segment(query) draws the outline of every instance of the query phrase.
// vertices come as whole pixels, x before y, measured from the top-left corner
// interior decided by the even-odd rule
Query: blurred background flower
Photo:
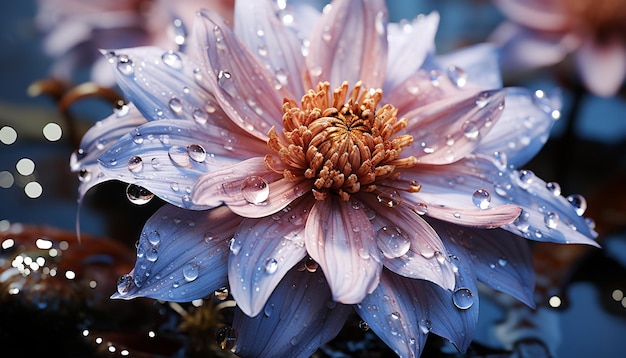
[[[588,215],[595,219],[604,249],[591,251],[574,246],[557,248],[542,243],[533,248],[539,285],[536,300],[540,311],[528,312],[518,309],[496,295],[482,295],[478,335],[470,347],[470,355],[498,354],[509,357],[513,343],[523,339],[533,339],[543,329],[542,338],[551,337],[558,356],[617,356],[626,348],[621,335],[625,329],[626,255],[626,195],[623,184],[625,179],[626,123],[623,119],[626,108],[622,100],[588,95],[578,98],[574,88],[548,67],[525,76],[504,72],[505,85],[521,84],[532,89],[561,87],[564,95],[562,119],[558,121],[544,150],[526,167],[546,179],[560,182],[562,193],[582,193],[588,198]],[[26,89],[33,83],[49,76],[55,59],[43,51],[44,41],[36,21],[37,4],[30,0],[5,4],[0,23],[1,37],[0,70],[3,81],[0,91],[0,200],[0,231],[15,236],[13,223],[46,224],[74,233],[78,182],[67,166],[68,156],[76,148],[69,135],[71,126],[81,135],[93,123],[112,112],[111,102],[93,98],[81,99],[70,107],[77,124],[70,125],[50,96],[29,97]],[[506,17],[488,0],[412,1],[388,0],[392,21],[438,10],[441,16],[440,28],[436,38],[437,48],[444,52],[485,40]],[[92,233],[120,242],[132,251],[143,224],[162,204],[157,199],[141,207],[131,204],[126,197],[126,186],[111,182],[102,184],[85,198],[81,212],[81,226],[84,234]],[[227,292],[216,292],[214,297],[197,306],[188,305],[180,309],[158,303],[158,309],[172,324],[167,327],[178,334],[200,332],[205,342],[228,347],[234,337],[213,320],[213,301],[223,317],[229,313]],[[376,353],[385,351],[363,322],[350,319],[341,335],[316,356]],[[444,341],[429,340],[424,356],[454,356],[454,349]],[[171,341],[158,330],[145,329],[143,335],[153,347],[171,347]],[[86,68],[71,74],[74,84],[92,79],[89,63]],[[570,134],[566,136],[568,119],[574,113],[578,118]],[[102,355],[111,356],[123,354],[121,348],[114,352],[103,346]],[[212,328],[218,339],[206,341],[207,326]],[[129,344],[131,354],[140,356],[141,349]],[[174,355],[180,347],[164,351],[168,357]],[[193,345],[187,341],[181,348],[188,353]],[[10,255],[18,256],[21,251],[13,248]],[[50,332],[58,338],[68,335]],[[524,332],[520,327],[535,327]]]

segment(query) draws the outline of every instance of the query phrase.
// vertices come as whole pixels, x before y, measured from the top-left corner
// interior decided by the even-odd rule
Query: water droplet
[[[151,160],[151,164],[153,168],[153,169],[158,170],[160,167],[160,160],[159,162],[158,158],[152,158]]]
[[[259,44],[257,48],[257,52],[259,55],[259,56],[263,57],[267,56],[268,52],[267,47],[263,44]]]
[[[128,164],[128,170],[134,173],[137,173],[143,170],[143,162],[141,157],[139,156],[133,156],[129,159]]]
[[[184,147],[178,146],[171,146],[168,151],[168,155],[171,161],[178,166],[183,167],[190,167],[190,159],[188,150]]]
[[[229,294],[228,288],[226,287],[222,287],[215,291],[214,292],[214,296],[219,300],[223,301],[227,299]]]
[[[147,260],[151,262],[155,262],[158,258],[158,250],[154,247],[153,247],[149,249],[144,253],[144,256]]]
[[[160,234],[158,231],[154,230],[153,230],[145,236],[147,237],[149,243],[153,245],[157,245],[160,243],[161,237],[160,239]]]
[[[492,154],[497,163],[499,168],[503,170],[507,167],[508,163],[508,157],[506,153],[504,152],[496,151]]]
[[[571,204],[575,211],[575,212],[578,216],[582,216],[586,210],[587,206],[586,200],[582,195],[578,194],[572,194],[574,195],[570,195],[565,199]]]
[[[232,327],[228,326],[225,326],[216,331],[216,341],[219,347],[224,350],[232,350],[235,348],[238,336],[238,332]]]
[[[265,306],[264,311],[264,315],[267,317],[272,316],[270,315],[274,312],[275,306],[275,304],[273,303],[267,303]]]
[[[456,289],[453,293],[453,302],[456,307],[463,310],[468,309],[473,305],[474,301],[473,292],[469,289],[464,287]]]
[[[319,265],[313,258],[309,257],[308,258],[304,264],[306,270],[311,273],[316,272],[319,266]]]
[[[118,56],[117,57],[117,68],[119,72],[125,75],[132,75],[134,72],[134,65],[132,61],[128,56],[124,55],[120,55]]]
[[[92,176],[91,172],[86,169],[82,169],[79,171],[78,178],[80,182],[88,182],[91,180]]]
[[[197,109],[193,111],[192,116],[195,121],[200,124],[205,124],[208,120],[208,113],[202,110],[198,109]]]
[[[522,210],[519,216],[515,219],[514,224],[520,231],[525,232],[527,231],[530,225],[530,213],[526,211]]]
[[[550,211],[549,211],[545,213],[544,217],[544,221],[545,225],[549,228],[554,229],[558,226],[559,221],[559,217],[557,213]]]
[[[502,257],[498,260],[498,264],[503,267],[507,265],[508,262],[506,258]]]
[[[450,79],[457,87],[461,88],[465,86],[467,82],[467,75],[464,70],[460,68],[453,65],[452,65],[447,68],[447,73]]]
[[[378,247],[387,258],[396,258],[408,253],[410,246],[410,241],[408,235],[401,230],[400,228],[383,226],[382,228],[378,230],[376,237]]]
[[[130,184],[126,189],[127,198],[134,204],[139,205],[143,205],[149,202],[155,195],[145,188],[134,184]]]
[[[227,71],[219,71],[217,77],[218,85],[228,94],[233,97],[237,94],[236,88],[231,73]]]
[[[425,215],[428,211],[428,206],[426,203],[420,202],[421,203],[417,203],[413,209],[418,215]]]
[[[195,161],[200,163],[205,161],[207,154],[205,150],[201,145],[197,144],[192,144],[188,146],[186,146],[189,157],[190,158]]]
[[[264,202],[269,198],[269,186],[267,182],[261,177],[257,176],[252,176],[245,178],[241,185],[241,192],[245,200],[252,204],[257,205]]]
[[[546,188],[555,196],[560,196],[561,194],[561,188],[559,184],[555,182],[549,182],[547,183],[546,184]]]
[[[432,327],[432,322],[427,318],[421,318],[418,324],[420,330],[423,334],[427,334],[431,331]]]
[[[278,267],[278,261],[274,258],[268,258],[265,263],[265,270],[268,274],[272,274],[276,272]]]
[[[363,320],[361,320],[358,325],[360,329],[364,331],[368,331],[370,328],[369,324]]]
[[[194,281],[198,277],[199,273],[199,268],[197,263],[193,262],[186,264],[183,268],[183,275],[184,279],[188,282]]]
[[[172,98],[169,102],[169,107],[175,114],[179,114],[181,113],[183,109],[183,105],[180,99],[176,98]]]
[[[164,53],[161,58],[162,58],[163,63],[164,63],[168,66],[174,69],[181,69],[183,64],[181,59],[179,55],[175,52],[170,50]]]
[[[229,249],[233,255],[237,255],[241,249],[242,247],[242,242],[233,238],[230,241]]]
[[[119,294],[123,296],[127,294],[134,285],[134,281],[132,276],[128,274],[125,274],[120,277],[119,278],[117,282],[117,290]]]
[[[479,136],[480,133],[479,128],[480,128],[475,122],[469,121],[465,121],[462,127],[462,128],[464,136],[468,139],[472,140],[476,140]]]
[[[533,171],[529,170],[521,170],[519,173],[519,177],[520,187],[524,189],[525,189],[529,188],[533,181],[535,176]]]
[[[486,209],[490,206],[491,200],[491,196],[488,191],[487,191],[483,189],[479,189],[474,192],[472,196],[472,200],[475,206],[482,210]]]
[[[377,198],[378,202],[383,204],[391,208],[401,204],[402,200],[401,201],[400,193],[394,190],[393,191],[385,192],[380,192],[377,196]]]
[[[385,35],[386,31],[385,17],[385,13],[381,11],[377,13],[375,20],[375,26],[376,32],[380,35]]]
[[[481,92],[476,99],[475,104],[476,104],[478,108],[482,108],[486,106],[489,102],[489,97],[490,97],[488,92]]]

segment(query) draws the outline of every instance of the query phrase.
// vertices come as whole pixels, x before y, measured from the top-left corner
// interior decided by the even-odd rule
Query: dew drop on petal
[[[205,124],[208,120],[208,116],[207,112],[204,111],[199,109],[197,109],[193,111],[192,116],[195,121],[200,124]]]
[[[271,316],[275,309],[275,304],[273,303],[267,303],[264,308],[264,315],[267,317]]]
[[[458,87],[461,88],[465,86],[467,82],[467,75],[465,71],[458,67],[453,65],[452,65],[448,67],[447,72],[448,76],[453,83]]]
[[[143,162],[141,157],[139,156],[133,156],[129,159],[128,164],[128,170],[134,173],[137,173],[143,170]]]
[[[219,347],[224,350],[231,350],[235,348],[238,336],[238,332],[233,327],[225,326],[216,331],[216,341]]]
[[[462,127],[463,135],[468,139],[472,140],[476,140],[479,136],[480,132],[479,130],[479,126],[475,123],[471,121],[465,121]]]
[[[278,261],[274,258],[268,258],[266,261],[264,266],[265,270],[268,274],[272,274],[276,272],[278,267]]]
[[[488,191],[487,191],[483,189],[478,189],[473,193],[472,198],[474,205],[480,209],[486,209],[490,206],[491,200],[491,196]]]
[[[153,245],[158,245],[160,242],[161,240],[159,231],[153,230],[145,236],[147,237],[149,243]]]
[[[535,177],[534,172],[530,170],[521,170],[519,173],[520,188],[526,189],[529,188],[533,181]]]
[[[196,162],[200,163],[205,161],[207,154],[205,150],[201,145],[197,144],[192,144],[186,147],[189,157],[190,158]]]
[[[401,230],[400,228],[383,226],[382,228],[378,230],[376,237],[378,247],[387,258],[397,258],[407,253],[410,248],[410,241],[408,235]]]
[[[183,105],[181,100],[177,98],[171,98],[168,104],[171,111],[176,114],[180,114],[181,113],[183,109]]]
[[[132,75],[134,72],[134,65],[132,61],[128,56],[124,55],[120,55],[118,56],[117,57],[117,68],[119,72],[125,75]]]
[[[551,229],[555,229],[558,225],[559,221],[559,217],[557,213],[550,211],[549,211],[545,213],[544,218],[544,222],[547,227]]]
[[[130,184],[126,189],[127,198],[134,204],[139,205],[143,205],[149,202],[155,195],[145,188],[134,184]]]
[[[233,255],[237,255],[241,249],[242,245],[241,241],[237,240],[234,238],[233,237],[230,241],[229,248],[231,252]]]
[[[458,308],[463,310],[468,309],[473,305],[474,301],[473,293],[470,289],[463,287],[464,288],[459,288],[454,291],[452,296],[454,305]]]
[[[128,274],[125,274],[120,277],[119,278],[117,282],[117,290],[119,294],[123,296],[127,294],[134,285],[134,281],[132,276]]]
[[[487,92],[481,92],[476,99],[475,104],[476,104],[478,108],[482,108],[486,106],[488,104],[489,100],[489,93]]]
[[[530,213],[524,210],[522,210],[519,216],[515,219],[514,224],[520,231],[525,232],[527,231],[530,225]]]
[[[158,258],[158,250],[154,247],[153,247],[149,249],[144,253],[144,256],[147,260],[151,262],[155,262]]]
[[[86,169],[82,169],[79,171],[78,178],[80,182],[88,182],[91,180],[92,176],[91,172]]]
[[[547,183],[546,184],[546,188],[555,196],[560,196],[561,194],[561,188],[559,184],[555,182],[549,182]]]
[[[565,199],[571,204],[575,211],[575,212],[578,216],[582,216],[585,213],[587,206],[586,200],[582,195],[578,194],[572,194],[574,195],[570,195]]]
[[[421,318],[418,324],[420,330],[423,334],[427,334],[431,331],[432,327],[432,322],[427,318]]]
[[[177,146],[171,146],[168,151],[168,155],[171,161],[176,165],[182,167],[188,167],[190,164],[190,159],[188,151],[185,147]]]
[[[190,262],[183,267],[183,275],[184,279],[188,282],[194,281],[198,277],[199,273],[199,268],[197,263],[195,262]]]
[[[257,176],[249,176],[242,181],[241,188],[241,192],[245,200],[252,204],[256,205],[265,202],[269,197],[269,186],[267,182],[261,177]]]
[[[227,71],[219,71],[217,77],[218,84],[225,92],[231,96],[235,96],[237,92],[236,89],[234,82],[233,82],[231,73]]]
[[[164,53],[161,58],[162,58],[163,63],[164,63],[168,66],[174,69],[181,69],[183,64],[181,59],[179,55],[173,51],[172,52],[171,50]]]

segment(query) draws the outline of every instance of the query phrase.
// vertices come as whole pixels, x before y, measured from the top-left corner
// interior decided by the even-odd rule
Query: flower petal
[[[499,65],[499,49],[492,44],[485,43],[469,46],[442,56],[437,56],[434,60],[439,68],[445,69],[449,76],[458,83],[484,89],[494,89],[502,87],[502,82]]]
[[[391,23],[388,26],[389,53],[386,73],[385,77],[384,92],[392,89],[405,80],[407,76],[417,71],[423,64],[426,57],[429,52],[433,51],[435,46],[434,42],[440,18],[438,13],[434,12],[428,15],[416,17],[412,22],[407,24]],[[419,36],[420,41],[415,40]]]
[[[601,96],[607,97],[615,95],[623,84],[626,77],[626,47],[622,39],[617,37],[602,43],[598,43],[589,40],[582,43],[581,47],[577,50],[575,58],[577,63],[578,70],[581,75],[583,81],[592,93]]]
[[[118,292],[111,298],[131,299],[137,297],[148,297],[167,301],[186,302],[205,297],[227,284],[228,243],[242,219],[223,206],[209,211],[190,211],[166,204],[154,213],[144,227],[138,243],[137,260],[135,267],[129,276],[122,276],[118,285]]]
[[[415,170],[403,171],[398,178],[405,180],[418,180],[422,186],[420,192],[403,196],[404,200],[427,211],[428,216],[461,225],[472,226],[471,220],[482,220],[475,223],[482,225],[489,223],[490,215],[494,213],[492,227],[500,226],[520,236],[535,240],[562,243],[581,243],[597,246],[593,238],[597,235],[582,215],[586,206],[585,200],[580,196],[571,196],[569,200],[560,195],[560,190],[557,183],[547,183],[526,170],[519,171],[510,169],[506,163],[495,159],[479,155],[474,158],[464,160],[445,166],[421,167]],[[468,209],[472,206],[485,213],[468,221],[464,212],[459,211],[460,215],[455,215],[454,207]],[[515,213],[514,209],[509,210],[510,204],[523,209],[519,216],[514,222],[506,223]],[[430,205],[436,202],[440,205]],[[497,208],[495,212],[489,211]],[[426,202],[427,208],[423,207]]]
[[[256,157],[209,173],[200,177],[192,191],[192,200],[197,205],[213,207],[224,203],[230,207],[233,211],[242,216],[252,218],[258,218],[268,216],[282,209],[300,196],[310,192],[313,184],[309,181],[294,182],[286,179],[280,174],[268,170],[265,165],[264,158]]]
[[[300,99],[304,94],[305,89],[309,88],[310,84],[305,85],[305,77],[306,69],[302,49],[302,40],[298,38],[296,32],[284,25],[277,15],[284,11],[279,9],[273,1],[265,0],[247,2],[239,1],[235,2],[235,32],[239,38],[255,55],[260,62],[273,73],[275,78],[279,81],[280,85],[286,87],[293,96],[289,98]]]
[[[383,248],[383,265],[392,271],[400,275],[411,278],[428,280],[446,289],[453,289],[455,282],[454,273],[447,261],[439,259],[446,257],[446,249],[436,231],[420,216],[406,207],[401,205],[391,208],[382,205],[371,195],[364,195],[361,200],[376,214],[372,221],[377,240],[383,240],[378,249]],[[410,245],[407,252],[402,254],[403,249],[398,252],[394,250],[403,247],[408,241]],[[384,241],[394,240],[390,249]],[[384,233],[393,232],[394,236],[390,237]],[[390,255],[385,255],[386,250],[396,254]],[[397,227],[400,231],[392,232]]]
[[[205,73],[201,73],[200,82],[214,94],[222,108],[235,123],[247,132],[264,141],[268,139],[267,133],[272,126],[281,127],[282,109],[283,98],[289,98],[290,94],[273,75],[268,72],[264,67],[237,38],[230,27],[226,25],[219,15],[208,10],[201,10],[198,14],[194,28],[197,49],[202,55],[202,62]]]
[[[333,301],[330,290],[320,271],[312,272],[291,269],[276,288],[266,303],[263,313],[253,318],[246,315],[240,310],[235,311],[233,326],[238,332],[237,355],[244,357],[310,357],[320,347],[336,336],[343,326],[348,316],[352,311],[351,307]]]
[[[382,88],[387,64],[387,29],[388,15],[384,0],[367,1],[361,0],[337,0],[332,2],[317,23],[310,41],[309,53],[306,59],[310,72],[311,80],[313,84],[324,81],[329,81],[332,88],[338,87],[346,80],[351,86],[360,80],[366,88]]]
[[[414,140],[413,144],[404,149],[403,155],[414,155],[421,164],[446,164],[459,160],[472,152],[496,122],[504,109],[504,102],[505,90],[499,91],[486,91],[473,94],[463,94],[451,96],[414,110],[406,114],[408,121],[406,131],[412,135]]]
[[[111,178],[142,186],[161,198],[175,205],[193,209],[207,209],[206,205],[195,205],[191,200],[191,189],[200,176],[236,161],[255,153],[255,149],[262,144],[239,137],[240,142],[245,142],[249,149],[239,148],[235,154],[225,138],[238,138],[224,129],[212,125],[180,120],[161,120],[147,123],[121,138],[98,159],[102,173]]]
[[[533,298],[534,278],[533,262],[529,244],[525,239],[501,229],[485,230],[459,226],[440,221],[429,219],[429,222],[442,238],[450,252],[457,254],[464,251],[466,259],[470,260],[479,280],[494,289],[508,294],[523,302],[530,307],[535,307]]]
[[[79,191],[80,201],[84,197],[85,193],[92,187],[104,181],[113,179],[104,175],[101,170],[98,164],[98,157],[111,147],[118,139],[126,134],[131,132],[137,127],[148,121],[141,115],[133,104],[129,104],[124,106],[104,120],[97,122],[95,126],[89,129],[82,139],[79,149],[72,154],[70,161],[70,167],[73,172],[79,172],[79,178],[80,182]]]
[[[560,7],[561,4],[557,2],[543,1],[508,0],[495,0],[496,5],[508,18],[512,19],[516,22],[528,27],[535,29],[547,31],[557,31],[566,29],[570,24],[570,20]]]
[[[518,167],[525,164],[536,155],[548,139],[550,131],[555,121],[560,115],[560,105],[559,96],[550,96],[541,90],[532,94],[527,89],[515,87],[506,88],[505,107],[499,120],[481,142],[476,151],[489,156],[496,152],[505,154],[509,164]]]
[[[374,232],[366,214],[359,205],[353,205],[330,194],[326,199],[315,203],[306,222],[305,234],[306,246],[308,252],[313,259],[318,262],[324,272],[333,293],[333,300],[347,304],[358,303],[378,285],[382,265],[380,252],[374,240]]]
[[[229,279],[231,291],[240,309],[247,315],[253,317],[260,313],[265,305],[268,298],[285,274],[306,255],[303,232],[306,219],[311,202],[300,200],[299,204],[289,206],[273,215],[259,219],[244,219],[236,232],[230,247],[231,251],[229,261]]]
[[[213,95],[212,95],[196,81],[199,66],[186,55],[175,51],[169,51],[156,47],[138,47],[111,51],[104,54],[114,68],[117,82],[123,92],[126,99],[136,105],[139,110],[148,120],[171,119],[182,119],[195,120],[202,123],[218,124],[233,130],[233,126],[223,112]]]

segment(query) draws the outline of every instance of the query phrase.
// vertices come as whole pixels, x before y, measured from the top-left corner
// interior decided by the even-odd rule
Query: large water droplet
[[[264,315],[267,317],[271,316],[275,309],[275,304],[273,303],[267,303],[264,308]]]
[[[205,150],[201,145],[197,144],[192,144],[188,146],[187,145],[187,149],[189,157],[190,158],[195,161],[200,163],[205,161],[207,154]]]
[[[475,104],[476,104],[478,108],[482,108],[486,106],[489,102],[489,98],[490,96],[488,92],[481,92],[476,99]]]
[[[268,274],[272,274],[276,272],[278,267],[278,261],[274,258],[268,258],[265,263],[265,270]]]
[[[480,132],[479,130],[480,128],[475,122],[471,121],[465,121],[462,127],[463,134],[467,139],[474,140],[478,139]]]
[[[146,237],[149,243],[153,245],[157,245],[160,243],[161,237],[160,239],[160,234],[158,231],[154,230],[153,230],[146,234]]]
[[[117,68],[119,72],[125,75],[132,75],[134,72],[134,65],[132,61],[128,56],[124,55],[120,55],[118,56],[117,57]]]
[[[452,65],[447,68],[447,73],[450,79],[457,87],[461,88],[465,86],[467,82],[467,75],[464,70],[460,68],[453,65]]]
[[[173,113],[178,114],[180,114],[181,113],[183,109],[183,105],[181,100],[177,98],[171,98],[169,102],[169,107]]]
[[[219,71],[217,77],[218,85],[229,95],[234,97],[237,93],[234,81],[230,72],[226,71]]]
[[[175,69],[181,69],[183,64],[181,59],[179,55],[171,50],[164,53],[161,58],[162,58],[163,63],[164,63],[168,66]]]
[[[183,267],[183,275],[184,279],[188,282],[194,281],[198,277],[199,273],[199,269],[198,264],[194,262],[190,262]]]
[[[195,121],[200,124],[205,124],[208,120],[208,113],[205,111],[198,109],[197,109],[193,111],[192,116]]]
[[[241,192],[245,200],[252,204],[256,205],[262,203],[268,199],[269,195],[269,186],[267,182],[261,177],[257,176],[252,176],[245,178],[241,185]]]
[[[454,291],[452,296],[454,305],[458,308],[463,310],[468,309],[472,306],[474,302],[474,298],[473,293],[470,289],[462,287],[464,288],[459,288]]]
[[[561,188],[559,184],[555,182],[549,182],[547,183],[546,184],[546,188],[555,196],[560,196],[561,194]]]
[[[235,348],[238,336],[238,332],[233,327],[227,326],[221,327],[216,333],[216,341],[219,347],[224,350],[232,350]]]
[[[144,256],[147,260],[151,262],[155,262],[158,258],[158,250],[154,247],[153,247],[149,249],[144,253]]]
[[[432,327],[432,322],[427,318],[421,318],[418,324],[420,330],[423,334],[427,334],[431,331]]]
[[[557,213],[550,211],[549,211],[545,213],[544,217],[544,221],[545,225],[549,228],[554,229],[558,226],[559,222],[559,217]]]
[[[522,210],[519,216],[515,219],[514,224],[520,231],[525,232],[527,231],[530,225],[530,213],[526,211]]]
[[[130,184],[126,189],[127,198],[134,204],[139,205],[143,205],[149,202],[155,195],[145,188],[134,184]]]
[[[565,199],[571,204],[575,211],[575,212],[578,216],[582,216],[585,212],[587,207],[587,203],[585,198],[582,195],[578,194],[572,194],[574,195],[570,195]]]
[[[190,167],[190,159],[188,150],[184,147],[178,146],[171,146],[168,151],[168,155],[171,161],[178,166],[183,167]]]
[[[387,258],[396,258],[408,253],[410,246],[410,241],[408,235],[401,230],[400,228],[383,226],[382,228],[378,230],[376,237],[378,247]]]
[[[128,170],[134,173],[137,173],[143,170],[143,162],[141,157],[139,156],[133,156],[129,159],[128,164]]]
[[[519,173],[519,177],[520,187],[524,189],[528,189],[534,180],[535,176],[533,171],[529,170],[521,170]]]
[[[119,294],[123,296],[127,294],[134,285],[134,281],[132,276],[128,274],[125,274],[120,277],[119,278],[117,284],[117,290]]]
[[[242,247],[242,242],[233,238],[230,241],[229,249],[233,255],[237,255],[241,249]]]
[[[391,208],[401,204],[402,200],[401,199],[400,193],[394,190],[390,191],[380,192],[377,196],[377,198],[378,202],[383,204]]]
[[[479,189],[474,192],[472,196],[472,200],[475,206],[482,210],[486,209],[490,206],[491,200],[491,196],[488,191],[487,191],[483,189]]]

